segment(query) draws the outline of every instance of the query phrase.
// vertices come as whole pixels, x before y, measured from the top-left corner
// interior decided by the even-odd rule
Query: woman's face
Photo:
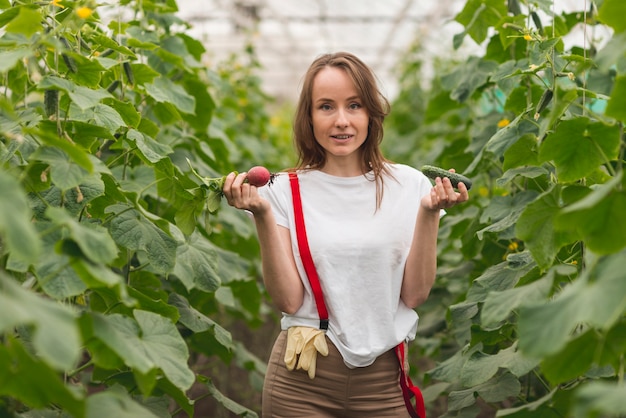
[[[367,110],[363,107],[362,102],[352,81],[344,70],[334,67],[325,67],[315,76],[312,87],[312,116],[313,132],[316,140],[326,152],[327,163],[334,159],[354,158],[360,162],[360,147],[365,141],[368,135],[369,116]]]

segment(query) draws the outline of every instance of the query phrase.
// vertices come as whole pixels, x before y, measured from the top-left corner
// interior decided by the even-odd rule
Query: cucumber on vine
[[[450,179],[451,183],[454,188],[458,188],[458,183],[463,182],[468,191],[472,186],[472,181],[467,177],[461,174],[457,173],[451,172],[442,168],[437,167],[429,165],[425,165],[421,167],[420,171],[424,174],[431,179],[441,178],[446,177]]]

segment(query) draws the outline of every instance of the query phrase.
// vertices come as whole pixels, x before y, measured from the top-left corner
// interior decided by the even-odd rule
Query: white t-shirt
[[[400,296],[404,268],[412,241],[420,199],[432,189],[431,182],[419,171],[406,165],[390,164],[394,178],[385,177],[383,198],[380,208],[376,211],[376,184],[370,176],[336,177],[317,170],[306,170],[298,173],[304,217],[310,250],[320,281],[329,315],[328,337],[337,348],[348,367],[363,367],[372,364],[377,357],[406,339],[414,340],[418,321],[418,314],[402,302]],[[304,284],[305,292],[303,304],[294,315],[282,314],[281,329],[301,325],[319,328],[319,318],[314,298],[298,250],[290,185],[288,175],[278,175],[271,185],[259,189],[260,194],[270,201],[278,225],[290,229],[293,250],[299,272]]]

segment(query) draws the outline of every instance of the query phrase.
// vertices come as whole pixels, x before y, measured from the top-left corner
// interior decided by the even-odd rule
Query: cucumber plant
[[[428,301],[417,310],[421,316],[417,342],[411,345],[411,359],[422,367],[413,371],[434,416],[588,417],[595,416],[625,416],[626,322],[626,284],[622,266],[626,258],[626,224],[620,221],[626,208],[625,139],[626,51],[623,47],[626,38],[625,3],[620,0],[587,1],[572,10],[556,12],[557,1],[481,0],[467,2],[454,20],[464,26],[451,41],[456,48],[469,41],[484,46],[483,53],[455,61],[440,60],[433,79],[426,84],[414,70],[420,67],[423,54],[419,42],[408,55],[402,80],[412,80],[393,104],[386,128],[386,145],[392,157],[418,167],[425,164],[454,168],[474,180],[469,203],[451,208],[441,222],[438,276]]]

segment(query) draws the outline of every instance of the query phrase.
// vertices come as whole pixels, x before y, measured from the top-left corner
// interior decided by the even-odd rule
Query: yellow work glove
[[[317,352],[324,356],[328,356],[328,347],[326,341],[324,332],[322,330],[310,327],[296,326],[288,328],[288,335],[287,344],[284,361],[288,370],[293,370],[294,368],[306,370],[310,379],[315,378]]]

